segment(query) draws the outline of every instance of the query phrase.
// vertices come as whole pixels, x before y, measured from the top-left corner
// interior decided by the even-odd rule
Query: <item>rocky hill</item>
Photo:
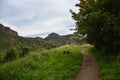
[[[15,35],[13,36],[18,36],[18,33],[15,31],[11,29],[9,28],[11,27],[5,27],[4,25],[0,24],[0,31],[2,31],[8,34]]]
[[[80,40],[80,36],[79,38],[76,34],[62,35],[62,36],[55,33],[52,33],[48,35],[45,39],[46,41],[56,44],[60,45],[64,45],[70,43],[74,44],[78,44],[78,45],[82,43],[81,38]]]
[[[57,46],[58,45],[54,45],[49,42],[48,42],[43,39],[39,37],[33,38],[27,38],[19,36],[17,32],[13,30],[8,27],[3,26],[5,25],[0,24],[0,52],[5,52],[10,49],[12,48],[17,49],[21,48],[22,47],[27,47],[31,50],[34,50],[40,48],[38,49],[46,48],[47,49],[52,48]]]
[[[52,33],[48,35],[45,39],[39,38],[41,37],[31,38],[27,38],[19,36],[17,32],[13,30],[8,27],[3,26],[5,25],[0,24],[0,52],[3,51],[5,51],[11,48],[19,49],[21,47],[26,46],[28,47],[32,50],[38,49],[47,48],[47,49],[63,45],[70,43],[68,44],[78,44],[78,45],[82,43],[81,39],[76,34],[62,35],[62,36],[55,33]]]

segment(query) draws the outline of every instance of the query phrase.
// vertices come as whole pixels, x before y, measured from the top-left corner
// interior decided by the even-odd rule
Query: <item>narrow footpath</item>
[[[91,55],[86,53],[83,51],[82,50],[83,58],[83,59],[81,67],[79,72],[75,80],[100,80],[99,75],[99,71],[96,59],[92,56]]]

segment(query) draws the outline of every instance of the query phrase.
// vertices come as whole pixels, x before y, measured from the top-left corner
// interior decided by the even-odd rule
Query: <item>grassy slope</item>
[[[67,45],[56,49],[55,49],[47,51],[40,52],[38,51],[30,53],[29,55],[23,58],[19,59],[18,60],[7,63],[1,66],[0,67],[0,79],[3,80],[74,80],[75,76],[76,76],[80,66],[81,62],[82,56],[81,54],[78,46],[76,46],[70,45],[72,46]],[[65,53],[64,55],[63,51],[68,51],[70,52],[69,54]]]
[[[83,45],[82,44],[81,49],[84,49],[86,52],[91,54],[95,56],[98,62],[99,67],[100,71],[100,74],[101,80],[120,80],[120,56],[110,55],[105,55],[101,54],[96,50],[95,49],[93,46],[89,45]]]

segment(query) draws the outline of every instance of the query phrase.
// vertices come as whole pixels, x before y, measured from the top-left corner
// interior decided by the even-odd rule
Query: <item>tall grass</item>
[[[1,66],[0,67],[0,80],[74,80],[75,76],[76,76],[81,64],[82,56],[80,52],[80,50],[78,46],[71,45],[67,45],[56,49],[43,51],[42,52],[36,51],[37,52],[32,52],[28,55],[27,56],[14,61],[9,62]],[[70,52],[68,53],[64,53],[64,51]]]
[[[99,67],[101,80],[120,80],[120,55],[109,54],[105,55],[106,54],[102,54],[97,50],[95,49],[94,46],[87,44],[84,45],[83,46],[82,44],[81,49],[86,51],[86,52],[91,54],[95,56],[98,62],[98,65]]]

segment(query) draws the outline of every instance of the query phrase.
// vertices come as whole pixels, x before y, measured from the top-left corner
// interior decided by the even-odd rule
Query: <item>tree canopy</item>
[[[86,38],[88,42],[92,44],[97,48],[104,53],[119,53],[120,51],[120,0],[80,0],[80,1],[77,5],[76,3],[76,7],[79,7],[79,12],[77,13],[71,10],[70,11],[72,14],[72,18],[75,20],[76,24],[76,29],[78,33],[79,34],[83,34],[83,35],[87,34],[87,36]]]

